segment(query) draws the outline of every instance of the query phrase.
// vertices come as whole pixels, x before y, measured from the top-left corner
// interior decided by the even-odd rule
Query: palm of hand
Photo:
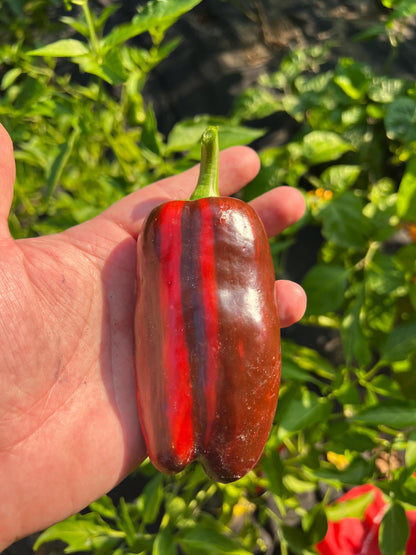
[[[8,188],[0,208],[0,291],[0,374],[2,385],[0,400],[0,489],[8,502],[0,506],[0,549],[20,536],[45,527],[79,510],[114,486],[146,456],[137,413],[134,367],[134,319],[136,260],[136,243],[144,218],[153,207],[165,200],[188,197],[196,182],[197,168],[134,193],[111,207],[95,219],[57,235],[13,242],[4,226],[10,204],[13,176],[12,152],[9,144],[4,161],[0,161],[0,186]],[[298,219],[304,209],[302,196],[292,189],[282,188],[261,197],[253,203],[262,216],[268,233],[275,234]],[[228,185],[222,188],[223,195],[233,193],[253,178],[258,168],[258,159],[251,150],[240,147],[223,152],[220,181]],[[283,325],[289,325],[301,317],[305,303],[303,292],[293,284],[283,281],[277,289],[277,299]]]
[[[27,490],[28,480],[39,484],[39,496],[47,483],[55,490],[57,504],[66,498],[69,502],[62,515],[78,510],[113,485],[144,457],[145,452],[141,436],[136,407],[133,350],[133,329],[136,259],[136,240],[112,222],[98,220],[70,232],[33,241],[14,242],[7,246],[7,260],[3,265],[3,286],[9,293],[1,304],[3,326],[0,353],[0,368],[8,371],[3,377],[5,393],[0,409],[0,452],[4,453],[2,476],[11,476],[17,467],[16,461],[24,461],[10,486],[20,485],[16,511],[25,511]],[[62,517],[52,498],[44,507],[45,522]],[[22,514],[21,518],[27,523],[31,516]],[[77,483],[83,483],[81,495]]]

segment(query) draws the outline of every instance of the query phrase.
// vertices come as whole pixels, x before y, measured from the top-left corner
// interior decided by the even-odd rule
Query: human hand
[[[145,218],[151,209],[162,202],[177,198],[188,198],[196,183],[198,168],[153,184],[124,198],[93,219],[59,234],[15,241],[11,237],[6,223],[12,199],[15,171],[11,140],[0,124],[0,382],[0,491],[3,499],[0,509],[0,551],[16,540],[66,518],[110,490],[145,458],[146,453],[137,412],[135,386],[133,325],[135,300],[136,244]],[[269,235],[275,235],[299,219],[304,210],[303,196],[293,188],[280,187],[253,201]],[[220,190],[222,195],[231,195],[253,179],[259,168],[258,156],[248,147],[233,147],[220,154]],[[290,325],[302,317],[306,304],[305,294],[297,284],[280,280],[276,285],[276,297],[282,327]]]

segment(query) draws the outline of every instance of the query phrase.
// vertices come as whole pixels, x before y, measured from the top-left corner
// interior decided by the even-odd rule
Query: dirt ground
[[[387,13],[378,0],[285,0],[203,0],[201,4],[177,22],[169,33],[171,37],[180,35],[184,38],[177,50],[154,71],[145,90],[146,99],[154,105],[160,131],[165,134],[181,119],[204,113],[227,115],[237,93],[254,83],[260,74],[276,68],[288,49],[331,41],[333,45],[332,58],[334,62],[339,56],[350,56],[367,63],[380,72],[386,70],[390,49],[387,41],[380,38],[365,43],[356,41],[354,36],[386,18]],[[416,40],[416,24],[406,31],[406,38],[389,70],[394,75],[415,78]],[[299,258],[295,252],[295,258],[303,260],[303,265],[293,265],[291,278],[300,281],[319,246],[319,237],[308,235],[309,244]],[[116,500],[121,495],[127,499],[135,497],[138,485],[132,478],[128,478],[110,494]],[[36,535],[19,541],[5,551],[3,555],[30,555]],[[135,12],[136,1],[124,0],[121,11],[116,14],[113,23],[129,19]],[[332,351],[336,352],[336,338],[312,336],[306,342],[318,347],[335,341]],[[58,555],[64,552],[59,544],[51,544],[38,550],[39,555]],[[112,0],[96,0],[95,4],[102,7],[109,4]],[[295,325],[288,333],[292,339],[296,338],[297,330]]]
[[[385,70],[389,59],[390,48],[387,40],[380,38],[364,42],[354,40],[358,34],[381,22],[388,16],[379,0],[299,0],[204,0],[195,9],[178,21],[170,34],[183,36],[183,42],[171,56],[155,69],[145,90],[156,111],[160,130],[166,133],[178,120],[203,113],[227,115],[237,93],[254,83],[260,74],[277,68],[282,58],[290,49],[329,42],[333,45],[332,58],[333,62],[342,56],[350,56],[359,61],[368,63],[375,69],[381,72]],[[390,70],[393,75],[415,77],[416,25],[407,30],[407,35]]]

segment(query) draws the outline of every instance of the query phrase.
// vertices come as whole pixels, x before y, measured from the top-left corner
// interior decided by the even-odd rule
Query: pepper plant
[[[177,38],[166,40],[166,32],[179,17],[198,4],[198,0],[152,0],[130,20],[105,30],[116,8],[113,4],[96,13],[86,0],[67,0],[60,22],[48,27],[45,14],[63,8],[54,1],[12,3],[2,0],[0,16],[7,31],[0,45],[1,83],[0,118],[14,140],[18,175],[9,227],[16,238],[59,231],[90,218],[126,194],[163,176],[179,172],[198,161],[200,134],[208,124],[220,125],[220,147],[250,143],[262,137],[261,173],[241,194],[246,201],[273,187],[286,184],[303,190],[308,207],[304,219],[271,243],[278,277],[291,277],[291,269],[306,236],[316,234],[320,245],[301,277],[308,296],[308,311],[300,324],[282,334],[282,385],[273,429],[259,465],[240,481],[225,485],[208,480],[196,464],[174,477],[162,475],[147,461],[132,476],[146,485],[129,501],[103,496],[83,512],[49,528],[36,539],[35,550],[56,538],[66,543],[65,552],[177,554],[272,553],[278,543],[282,553],[316,553],[329,521],[349,516],[361,517],[372,496],[365,495],[353,503],[332,503],[344,491],[366,482],[379,486],[389,503],[379,536],[382,554],[403,552],[407,534],[405,510],[416,508],[416,378],[416,88],[413,81],[375,73],[371,67],[345,57],[330,65],[328,45],[289,52],[277,68],[238,96],[229,118],[203,115],[176,124],[165,138],[158,130],[156,115],[142,91],[150,72],[180,44]],[[277,113],[290,119],[297,131],[283,144],[275,144],[269,123]],[[411,2],[394,2],[401,18]],[[152,40],[146,48],[136,40],[145,32]],[[312,332],[319,339],[313,344],[305,340]]]
[[[123,196],[159,178],[176,173],[195,162],[195,153],[186,160],[177,160],[177,153],[182,151],[181,138],[173,136],[167,144],[158,132],[154,111],[143,99],[143,89],[150,72],[179,45],[179,38],[163,41],[166,31],[182,14],[198,4],[200,0],[182,0],[178,2],[151,1],[130,21],[120,24],[105,34],[104,27],[118,6],[111,5],[94,15],[86,0],[73,0],[66,5],[73,10],[61,17],[60,36],[64,31],[68,37],[43,46],[37,33],[26,33],[29,24],[26,18],[16,18],[11,28],[15,33],[0,46],[0,60],[2,65],[0,115],[3,124],[10,133],[16,147],[17,171],[14,205],[9,225],[15,238],[60,231],[92,217]],[[261,131],[241,128],[237,135],[233,132],[223,133],[222,147],[250,141],[261,135]],[[134,42],[134,38],[146,34],[151,36],[151,46],[145,48]],[[26,10],[37,22],[40,17],[37,5],[28,4]],[[56,2],[43,2],[42,11],[53,10]]]

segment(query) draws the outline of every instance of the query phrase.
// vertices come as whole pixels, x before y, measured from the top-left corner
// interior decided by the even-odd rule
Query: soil
[[[364,42],[356,41],[355,36],[387,18],[379,0],[348,0],[341,2],[337,0],[204,0],[197,7],[177,22],[169,35],[174,36],[180,35],[183,39],[182,44],[159,66],[154,70],[145,91],[157,114],[159,129],[166,134],[173,125],[181,119],[204,113],[228,115],[236,94],[254,83],[260,74],[277,68],[282,58],[290,49],[328,42],[332,44],[332,59],[334,63],[340,57],[349,56],[359,61],[368,63],[376,70],[381,72],[388,70],[394,75],[414,77],[414,62],[416,50],[415,35],[416,25],[407,31],[408,39],[403,42],[393,63],[390,57],[391,51],[387,39],[379,38]]]
[[[369,64],[378,71],[415,79],[414,61],[416,57],[415,25],[410,26],[395,58],[390,58],[391,49],[386,39],[380,38],[365,42],[354,40],[357,34],[384,20],[388,14],[378,0],[286,0],[203,0],[201,4],[177,22],[169,32],[169,37],[183,36],[182,44],[154,70],[145,89],[145,97],[154,107],[160,131],[166,135],[177,121],[200,114],[228,115],[237,94],[255,82],[259,75],[277,68],[282,58],[290,49],[330,41],[333,45],[331,63],[344,55]],[[306,230],[299,238],[291,253],[288,266],[289,278],[300,282],[308,268],[315,263],[321,240],[318,230]],[[339,362],[339,339],[336,333],[325,334],[319,329],[310,329],[306,336],[304,328],[295,325],[285,332],[285,336],[311,347]],[[116,502],[121,495],[128,500],[136,497],[143,485],[136,477],[130,476],[109,494]],[[267,139],[280,143],[289,140],[294,131],[293,122],[282,118],[274,122],[276,127]],[[4,555],[28,555],[33,553],[32,546],[37,536],[33,535],[14,544],[4,551]],[[112,24],[129,20],[135,13],[136,1],[124,0],[121,10],[112,18]],[[41,555],[63,554],[62,544],[55,542],[42,547],[37,553]],[[110,4],[112,0],[97,0],[91,3],[99,7]],[[306,501],[311,506],[316,502],[315,498]],[[276,546],[270,552],[280,553],[280,549]]]

